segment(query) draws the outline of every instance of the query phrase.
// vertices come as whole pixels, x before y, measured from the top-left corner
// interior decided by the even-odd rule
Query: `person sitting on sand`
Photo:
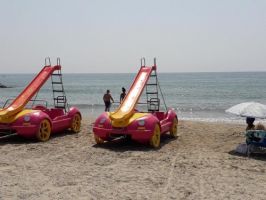
[[[120,95],[120,104],[122,102],[126,95],[126,90],[123,86],[122,88],[122,93]]]
[[[255,125],[253,124],[255,120],[255,118],[251,117],[247,117],[246,120],[247,125],[246,130],[246,131],[250,130],[254,130],[255,129]]]
[[[105,112],[109,112],[110,111],[111,103],[111,99],[113,103],[114,101],[110,93],[110,90],[107,90],[103,97],[103,100],[105,104]]]

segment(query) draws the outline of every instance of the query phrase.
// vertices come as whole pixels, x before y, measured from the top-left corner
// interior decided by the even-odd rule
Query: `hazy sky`
[[[119,73],[124,72],[135,72],[139,69],[141,56],[146,56],[146,64],[152,64],[153,57],[157,57],[157,64],[161,72],[227,71],[266,71],[266,0],[3,0],[0,0],[0,73],[37,73],[43,66],[45,57],[50,56],[55,64],[56,57],[60,56],[64,72],[86,73],[105,72]]]

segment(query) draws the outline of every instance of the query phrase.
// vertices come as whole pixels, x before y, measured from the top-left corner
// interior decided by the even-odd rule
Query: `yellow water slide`
[[[134,114],[134,110],[142,93],[145,86],[149,79],[151,73],[154,68],[155,67],[150,67],[142,66],[139,71],[129,91],[125,98],[118,108],[117,110],[112,113],[110,113],[110,118],[112,121],[112,125],[118,127],[122,127],[126,126],[127,123],[129,118]]]
[[[9,106],[1,110],[0,111],[0,122],[3,122],[10,117],[18,113],[23,110],[25,106],[31,99],[39,90],[42,86],[47,80],[54,71],[57,70],[61,69],[61,65],[57,65],[53,67],[51,66],[45,66],[31,82],[20,94]]]

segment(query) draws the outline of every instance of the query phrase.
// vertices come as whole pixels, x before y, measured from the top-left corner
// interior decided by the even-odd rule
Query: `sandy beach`
[[[242,133],[245,127],[244,125],[187,121],[179,121],[179,138],[174,140],[167,136],[163,136],[161,148],[157,150],[133,142],[119,141],[108,143],[101,146],[95,145],[90,125],[93,119],[84,119],[81,132],[77,134],[65,133],[54,135],[48,142],[40,143],[16,137],[0,140],[0,199],[79,199],[265,199],[266,194],[265,177],[265,156],[257,155],[249,158],[235,154],[233,150],[240,143],[244,141]]]

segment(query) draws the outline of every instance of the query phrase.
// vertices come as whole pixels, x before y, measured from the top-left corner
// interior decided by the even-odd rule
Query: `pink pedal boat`
[[[105,141],[110,141],[122,137],[129,137],[133,140],[143,143],[149,143],[152,147],[157,148],[160,146],[160,139],[162,134],[170,133],[173,138],[177,138],[177,129],[178,119],[176,113],[171,109],[166,108],[166,112],[160,111],[160,106],[159,91],[161,91],[158,82],[156,70],[157,68],[155,58],[153,67],[145,66],[145,61],[144,57],[141,61],[141,67],[128,93],[116,111],[112,112],[103,112],[96,120],[93,127],[94,137],[97,144],[101,144]],[[139,99],[145,87],[146,87],[146,91],[148,112],[141,112],[135,109]]]
[[[3,109],[0,109],[0,139],[12,135],[19,135],[28,138],[36,138],[41,142],[47,141],[52,133],[56,133],[68,129],[76,133],[80,131],[81,123],[81,112],[75,107],[69,108],[66,97],[63,85],[62,78],[60,60],[58,57],[56,66],[51,66],[50,59],[46,58],[44,67],[31,82],[21,93],[20,95],[9,104],[9,100],[8,99]],[[46,101],[32,99],[38,92],[48,79],[50,76],[52,81],[54,108],[48,108]],[[34,106],[30,108],[26,108],[29,101]],[[39,103],[46,103],[44,105]]]

